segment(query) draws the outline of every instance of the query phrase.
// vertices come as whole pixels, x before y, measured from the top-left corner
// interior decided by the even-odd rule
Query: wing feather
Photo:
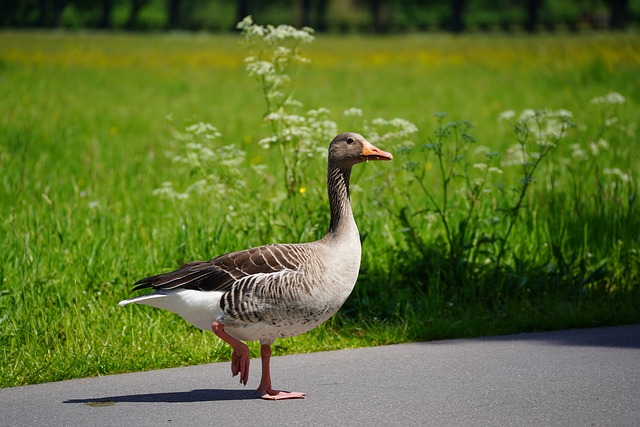
[[[138,281],[134,284],[134,290],[147,288],[160,289],[175,289],[180,288],[224,292],[229,291],[237,281],[252,275],[277,273],[286,270],[298,271],[307,257],[301,256],[305,252],[296,244],[276,244],[262,246],[222,255],[209,261],[197,261],[186,264],[174,271],[145,278]]]

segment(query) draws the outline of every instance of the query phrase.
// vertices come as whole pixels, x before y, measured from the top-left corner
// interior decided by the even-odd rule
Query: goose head
[[[330,165],[334,165],[340,168],[349,168],[358,163],[373,160],[392,160],[392,154],[379,149],[369,142],[361,135],[356,133],[348,132],[336,136],[332,141],[329,148],[328,160]]]

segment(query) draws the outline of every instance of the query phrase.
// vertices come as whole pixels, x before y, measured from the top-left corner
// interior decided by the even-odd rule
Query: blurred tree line
[[[576,31],[582,29],[621,29],[640,23],[640,0],[0,0],[0,26],[15,28],[78,28],[150,30],[232,31],[237,22],[250,13],[258,23],[286,23],[298,26],[311,26],[318,31],[387,33],[392,32],[440,30],[458,32],[468,30],[503,31],[522,30],[530,32],[563,28]]]

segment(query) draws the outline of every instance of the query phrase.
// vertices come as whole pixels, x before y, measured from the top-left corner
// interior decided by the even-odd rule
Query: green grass
[[[111,373],[226,360],[230,350],[212,335],[192,328],[175,315],[144,307],[117,307],[118,300],[131,296],[130,285],[140,277],[172,269],[184,262],[265,243],[309,240],[321,236],[328,225],[323,158],[314,159],[306,172],[305,193],[294,201],[282,201],[280,165],[276,150],[266,151],[255,143],[269,132],[261,120],[265,110],[259,87],[244,72],[239,38],[183,35],[120,35],[0,32],[0,316],[0,386],[12,386]],[[410,159],[427,168],[426,181],[439,195],[440,177],[418,149],[406,154],[382,145],[397,156],[392,163],[361,165],[353,174],[353,207],[364,240],[362,274],[353,294],[337,317],[307,335],[276,341],[276,354],[443,338],[634,322],[640,321],[640,227],[636,193],[640,169],[636,150],[640,112],[640,44],[636,34],[544,37],[498,36],[413,36],[386,38],[321,38],[304,50],[312,61],[294,81],[295,94],[308,108],[329,107],[342,127],[359,132],[357,121],[339,115],[344,108],[360,107],[367,117],[405,117],[420,127],[415,146],[427,143],[438,125],[433,113],[447,111],[450,119],[473,121],[477,143],[502,153],[516,141],[506,125],[497,123],[497,115],[506,109],[547,108],[571,110],[578,125],[547,160],[531,188],[509,244],[504,268],[494,274],[482,264],[453,267],[440,223],[423,214],[429,207],[403,169]],[[223,141],[241,146],[247,152],[246,197],[219,193],[173,203],[151,194],[167,180],[183,188],[196,179],[170,160],[180,148],[171,135],[171,126],[179,128],[193,119],[213,123],[223,134]],[[610,148],[587,162],[573,163],[570,144],[597,141],[603,112],[589,100],[613,91],[623,94],[627,101],[613,112],[620,123],[603,131]],[[403,207],[414,213],[411,224],[425,252],[420,253],[399,216]],[[615,184],[603,169],[618,168],[632,176],[632,184]],[[517,187],[518,174],[505,168],[502,184]],[[479,210],[480,221],[498,212],[488,200]],[[255,174],[249,165],[266,164],[267,178]],[[451,220],[457,224],[464,205],[453,206]],[[490,230],[479,223],[476,230]]]

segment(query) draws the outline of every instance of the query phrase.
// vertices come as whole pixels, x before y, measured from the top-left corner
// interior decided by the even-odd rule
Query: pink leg
[[[257,390],[261,398],[269,400],[278,400],[287,399],[304,398],[306,393],[281,391],[272,389],[270,374],[270,360],[272,352],[269,344],[261,344],[262,375],[260,384]]]
[[[235,376],[240,372],[240,382],[245,385],[247,384],[249,374],[250,356],[250,351],[247,345],[226,333],[224,330],[224,325],[214,321],[212,324],[212,330],[217,336],[230,345],[233,349],[231,365],[232,375]]]

